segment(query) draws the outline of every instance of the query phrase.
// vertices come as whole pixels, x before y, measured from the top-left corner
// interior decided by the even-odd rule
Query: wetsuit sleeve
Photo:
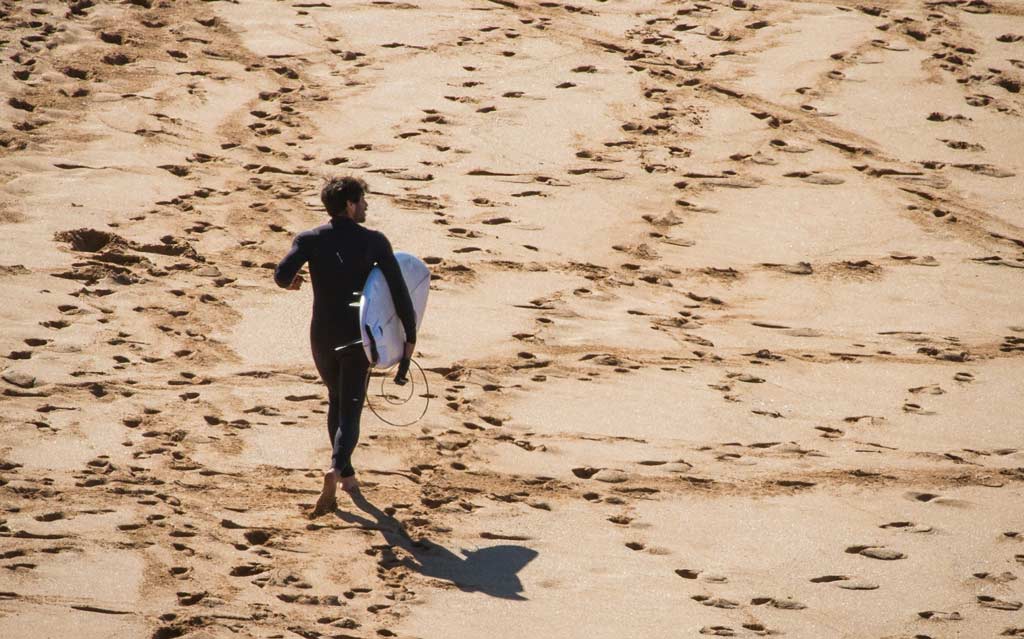
[[[300,234],[296,236],[288,253],[281,261],[275,269],[274,278],[277,285],[282,288],[287,288],[291,283],[301,267],[306,263],[309,258],[307,248],[307,242],[304,234]]]
[[[376,253],[373,257],[383,273],[390,289],[394,306],[404,328],[407,342],[416,342],[416,326],[415,315],[410,295],[389,241],[383,235],[379,235],[379,240]]]

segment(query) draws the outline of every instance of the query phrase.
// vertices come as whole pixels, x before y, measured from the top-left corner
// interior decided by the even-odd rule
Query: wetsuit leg
[[[359,439],[361,414],[365,398],[368,364],[361,349],[357,348],[355,353],[343,355],[338,358],[337,404],[338,426],[334,434],[332,464],[342,478],[353,476],[355,472],[351,462],[351,458]]]
[[[334,341],[329,338],[318,337],[315,332],[311,337],[312,351],[314,362],[320,376],[328,391],[329,401],[329,407],[327,417],[327,429],[331,446],[333,446],[340,422],[339,417],[339,401],[338,392],[340,371],[337,358],[334,352]]]
[[[369,366],[361,346],[350,347],[340,354],[335,351],[336,345],[351,343],[352,337],[332,330],[332,325],[314,321],[311,325],[310,340],[314,362],[322,380],[327,387],[329,398],[329,406],[327,418],[328,433],[332,448],[332,467],[339,471],[341,478],[355,475],[351,463],[351,456],[358,442],[361,412],[365,398],[366,379]]]

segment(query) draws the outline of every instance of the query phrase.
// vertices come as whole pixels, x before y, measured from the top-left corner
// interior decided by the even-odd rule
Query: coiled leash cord
[[[388,425],[402,427],[413,425],[423,418],[429,408],[430,398],[429,382],[422,367],[415,360],[410,358],[410,362],[418,369],[423,381],[426,392],[424,396],[426,400],[422,412],[414,420],[404,423],[395,423],[381,416],[377,411],[370,399],[369,387],[371,380],[371,371],[368,371],[367,376],[365,393],[367,405],[376,417]],[[416,383],[414,376],[408,376],[406,384],[395,384],[409,387],[408,395],[400,399],[395,396],[385,392],[385,384],[390,375],[390,369],[380,375],[381,383],[379,396],[392,406],[400,406],[409,402],[415,394]]]

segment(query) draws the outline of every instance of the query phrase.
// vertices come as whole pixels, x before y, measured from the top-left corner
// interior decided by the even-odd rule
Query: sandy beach
[[[1024,637],[1024,53],[1024,4],[1008,0],[574,0],[574,4],[531,0],[0,0],[0,638],[580,638],[754,636],[917,639]],[[366,410],[354,463],[364,489],[326,516],[309,519],[330,454],[326,392],[310,359],[310,290],[279,290],[272,274],[296,233],[327,221],[318,193],[326,177],[355,174],[369,182],[368,225],[431,266],[431,293],[415,356],[422,369],[407,405],[388,404],[386,378],[371,378],[370,402],[389,421],[422,420],[396,428]]]

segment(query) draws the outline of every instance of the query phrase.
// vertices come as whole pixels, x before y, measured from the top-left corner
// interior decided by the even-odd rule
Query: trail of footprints
[[[317,607],[315,624],[311,615],[300,615],[302,622],[287,619],[292,608],[281,609],[270,605],[255,605],[235,621],[267,623],[302,636],[317,637],[331,629],[375,631],[379,636],[392,636],[386,625],[370,621],[384,615],[394,601],[413,595],[406,585],[414,572],[407,567],[413,540],[408,530],[443,532],[444,526],[429,519],[430,511],[448,509],[471,513],[478,507],[473,494],[451,495],[450,486],[432,484],[434,475],[466,472],[472,463],[469,454],[479,435],[543,454],[545,447],[528,437],[514,437],[500,432],[508,417],[491,414],[485,402],[473,403],[458,370],[444,372],[450,383],[443,394],[449,409],[465,416],[461,430],[452,430],[423,438],[436,446],[436,459],[446,462],[445,473],[439,472],[440,464],[426,463],[411,467],[406,479],[418,488],[418,506],[396,502],[389,514],[405,512],[402,543],[367,544],[366,552],[378,562],[378,577],[386,594],[378,600],[374,586],[356,586],[336,594],[318,593],[302,575],[276,566],[294,540],[284,533],[287,521],[278,527],[251,527],[222,518],[217,533],[219,545],[230,547],[238,556],[217,568],[232,581],[245,581],[267,592],[283,604]],[[262,245],[263,239],[242,241],[231,259],[237,258],[240,270],[219,257],[204,255],[201,251],[204,234],[224,232],[225,224],[201,211],[206,204],[234,193],[229,189],[202,187],[169,201],[157,203],[155,210],[138,214],[135,220],[162,219],[167,215],[190,214],[190,226],[162,239],[160,244],[145,244],[131,240],[130,227],[121,234],[89,228],[67,231],[59,240],[82,257],[71,269],[57,276],[83,283],[74,302],[58,306],[54,317],[41,327],[47,331],[25,341],[25,346],[9,352],[7,358],[13,361],[26,360],[52,346],[60,332],[94,317],[100,324],[117,321],[92,307],[132,294],[131,288],[168,278],[178,283],[186,273],[210,282],[213,289],[225,289],[226,294],[244,270],[256,269],[255,278],[265,278],[275,253]],[[292,61],[247,61],[249,73],[271,74],[281,80],[280,90],[260,93],[258,103],[244,114],[245,134],[221,145],[224,156],[197,154],[180,163],[155,167],[185,180],[202,182],[223,162],[233,161],[245,154],[244,168],[252,179],[241,189],[251,200],[250,209],[255,216],[290,202],[309,189],[315,158],[297,155],[304,121],[301,116],[302,100],[318,101],[325,96],[308,87],[298,88],[292,84],[302,81],[300,60]],[[138,498],[140,507],[165,509],[170,512],[152,512],[136,521],[119,524],[117,534],[142,537],[137,541],[121,542],[145,544],[151,528],[171,528],[166,536],[178,558],[167,570],[168,577],[181,583],[175,595],[180,610],[163,614],[153,637],[160,639],[181,636],[210,622],[204,615],[191,614],[187,609],[222,606],[229,592],[197,580],[197,568],[207,562],[187,540],[201,534],[209,522],[190,520],[179,499],[159,490],[159,479],[150,478],[147,469],[127,467],[98,456],[75,476],[77,491],[115,491]],[[681,273],[644,267],[643,262],[657,259],[657,247],[687,248],[688,241],[674,234],[688,215],[711,215],[714,211],[690,200],[718,189],[753,189],[762,186],[763,180],[743,165],[776,166],[788,155],[806,154],[821,144],[779,134],[766,148],[732,157],[739,169],[711,172],[681,172],[674,176],[681,194],[676,211],[647,220],[648,234],[632,244],[626,242],[615,249],[631,259],[616,269],[592,265],[585,270],[591,283],[572,292],[581,298],[613,288],[639,283],[678,287]],[[69,80],[54,94],[45,95],[28,85],[47,63],[42,49],[62,28],[47,8],[28,22],[28,28],[36,31],[16,58],[13,77],[25,90],[8,98],[8,104],[27,118],[11,132],[0,135],[0,145],[9,150],[27,149],[34,141],[34,133],[47,125],[36,112],[90,96],[92,83],[100,81],[113,68],[130,68],[151,51],[138,49],[150,32],[108,30],[98,34],[103,46],[95,63],[83,61],[60,71]],[[641,148],[664,144],[667,152],[638,162],[647,173],[670,174],[676,170],[668,162],[685,159],[690,152],[677,142],[681,132],[698,128],[707,110],[702,107],[682,108],[661,87],[653,87],[647,97],[656,105],[648,119],[622,124],[623,140],[611,140],[592,150],[578,150],[577,157],[589,163],[559,176],[469,175],[482,178],[523,180],[524,186],[508,197],[520,200],[546,196],[553,189],[575,186],[588,179],[621,180],[629,173],[604,166],[631,163]],[[636,32],[637,49],[616,50],[614,44],[606,48],[637,68],[647,70],[652,78],[683,85],[689,91],[741,100],[744,96],[724,87],[660,67],[658,63],[670,55],[668,50],[690,34],[729,46],[772,26],[772,20],[743,15],[739,26],[705,28],[697,24],[726,9],[697,4],[678,9],[677,18],[658,19]],[[175,345],[161,356],[145,355],[135,335],[122,331],[108,341],[115,363],[114,370],[137,370],[160,365],[163,360],[210,356],[209,350],[200,341],[203,317],[225,302],[219,294],[191,283],[171,290],[169,298],[134,308],[153,318],[153,325]],[[388,150],[365,143],[354,144],[345,152],[353,157],[334,156],[324,162],[328,166],[351,170],[365,170],[413,184],[429,184],[443,168],[445,156],[455,150],[444,141],[451,136],[448,128],[466,116],[446,113],[439,108],[426,107],[412,127],[400,126],[396,137],[401,140],[413,140],[428,145],[437,153],[436,159],[417,167],[383,168],[371,164],[362,158],[374,159],[374,152]],[[133,453],[134,459],[165,458],[172,469],[202,478],[216,478],[220,472],[200,466],[188,458],[190,432],[168,426],[160,408],[152,408],[124,420],[123,427],[151,442]],[[454,240],[478,240],[489,236],[488,230],[515,223],[514,216],[503,215],[510,203],[477,198],[476,205],[488,209],[479,226],[459,221],[447,210],[447,202],[427,193],[408,193],[392,201],[398,206],[430,211]],[[825,264],[802,262],[792,265],[764,264],[760,267],[787,276],[837,276],[875,274],[900,265],[937,266],[935,257],[894,254]],[[584,467],[571,469],[577,479],[622,488],[624,492],[602,495],[594,491],[585,491],[582,498],[595,505],[627,506],[633,499],[654,498],[659,489],[630,486],[630,475],[617,469]],[[456,88],[465,95],[446,97],[446,101],[473,109],[474,117],[495,117],[517,100],[546,99],[517,90],[493,96],[484,82],[466,79]],[[806,606],[785,596],[754,593],[740,602],[702,592],[691,596],[692,601],[711,608],[755,610],[763,606],[797,613]],[[730,306],[717,297],[691,291],[689,301],[696,303],[671,319],[655,318],[650,323],[664,330],[687,331],[699,328],[713,308]],[[261,418],[302,418],[276,407],[258,405],[245,408],[239,415],[228,412],[203,416],[207,426],[226,432],[248,430]],[[976,92],[966,98],[966,105],[977,108],[1015,109],[1003,99],[980,93],[994,86],[1014,95],[1014,80],[1001,73],[991,72],[984,77],[971,78],[967,87]],[[499,503],[523,503],[538,510],[552,509],[544,494],[554,492],[558,485],[542,479],[537,487],[503,487],[487,497]],[[211,17],[198,17],[196,23],[212,32],[208,42],[161,43],[161,54],[176,64],[185,65],[210,52],[197,50],[215,40],[219,21]],[[28,375],[7,371],[5,394],[17,397],[53,397],[55,403],[70,391],[55,388]],[[186,372],[162,380],[182,402],[206,401],[206,390],[223,382]],[[473,274],[487,267],[478,262],[460,262],[454,257],[437,257],[432,262],[438,282],[459,284],[471,281]],[[522,349],[511,368],[535,381],[545,381],[544,369],[558,368],[559,363],[532,346]],[[577,366],[601,367],[625,375],[650,365],[608,352],[586,354]],[[557,322],[558,300],[536,300],[527,305],[538,311],[537,334],[522,334],[515,339],[543,346],[543,331]],[[858,545],[836,550],[879,562],[897,562],[906,557],[901,551],[882,545]],[[743,384],[765,383],[768,373],[727,372],[717,386],[727,400],[742,400],[732,389]],[[711,593],[716,584],[731,583],[729,577],[695,567],[673,569],[685,583],[694,582]],[[809,582],[850,590],[872,590],[882,585],[848,575],[825,575],[809,578]],[[602,71],[600,63],[570,68],[553,90],[570,91]],[[960,45],[944,46],[934,59],[951,74],[970,61],[971,51]],[[843,179],[823,171],[784,171],[779,177],[824,187],[840,185]],[[768,635],[778,631],[752,621],[736,628],[714,625],[701,627],[700,633],[722,636],[741,634]],[[967,362],[971,357],[956,344],[922,347],[921,356],[942,361]],[[141,136],[177,135],[188,129],[188,124],[155,112],[155,128],[135,132]],[[35,569],[30,550],[16,549],[3,554],[3,567],[15,573]],[[113,392],[132,392],[131,385],[92,379],[82,390],[98,398]],[[77,513],[47,507],[32,517],[38,527],[90,513],[84,510]],[[899,22],[893,30],[915,41],[935,41],[940,36],[915,23]],[[0,534],[22,540],[64,539],[60,535],[13,528],[0,521]],[[518,29],[486,26],[479,37],[489,42],[514,41],[524,34]],[[768,128],[784,130],[794,122],[788,115],[759,110],[751,114]],[[775,442],[752,443],[749,449],[804,456],[814,451]],[[691,473],[692,465],[682,459],[667,463],[693,487],[715,482]],[[1010,177],[1003,170],[977,162],[963,162],[951,167],[996,178]],[[135,6],[156,12],[140,19],[143,28],[158,31],[168,18],[147,2],[136,2]],[[663,549],[648,546],[642,539],[632,537],[623,543],[626,549],[658,558],[671,555]],[[977,606],[1002,610],[1017,610],[1021,603],[988,595],[978,595]],[[882,525],[885,530],[926,534],[932,531],[927,525],[897,521]],[[935,165],[911,175],[901,175],[867,167],[861,172],[896,179],[930,177],[926,172],[945,169]],[[941,140],[951,150],[980,154],[984,149],[974,142],[950,138]],[[745,357],[752,366],[763,367],[783,357],[761,349]],[[716,62],[708,58],[684,60],[683,71],[694,73],[709,71]],[[588,8],[544,2],[543,9],[568,15],[592,13]],[[973,577],[985,583],[1008,583],[1016,577],[1009,571],[995,574],[977,572]],[[554,27],[552,17],[520,19],[524,31],[528,28],[542,31]],[[961,620],[961,612],[923,611],[917,614],[924,620]],[[356,67],[367,64],[362,53],[338,49],[331,52]],[[725,281],[737,279],[744,274],[711,266],[705,275]],[[489,249],[469,244],[453,251],[456,255],[469,256],[487,255]],[[69,13],[80,18],[89,16],[91,2],[71,3]],[[304,402],[321,399],[321,394],[297,392],[284,397],[285,401]],[[628,530],[633,518],[617,513],[607,518],[613,526]],[[757,13],[757,7],[738,0],[730,5],[736,14]],[[687,335],[710,362],[714,357],[711,345],[699,343],[699,335]],[[481,386],[483,393],[498,393],[511,383],[507,379]],[[37,407],[42,417],[68,408],[47,402]],[[922,386],[907,390],[915,397],[932,395],[939,386]],[[936,219],[954,220],[957,215],[934,208],[924,211]],[[40,486],[23,488],[44,499],[52,498],[44,481]],[[1007,336],[1002,347],[1009,352],[1021,349],[1017,336]],[[966,118],[936,112],[927,117],[937,123]],[[295,230],[269,224],[263,237],[289,233]],[[871,156],[872,151],[849,146],[840,150],[856,157]],[[923,415],[928,410],[915,401],[904,405],[905,412]],[[310,531],[332,530],[336,523],[309,522]],[[811,103],[802,109],[810,117],[827,116]],[[971,372],[957,372],[955,382],[970,383],[974,378]],[[981,262],[987,264],[1016,265],[1013,259],[1003,258]],[[4,483],[18,476],[17,467],[5,468]],[[516,57],[511,44],[498,54],[507,59]],[[913,498],[926,503],[942,501],[934,496],[920,495]],[[844,437],[843,429],[824,430],[825,436]],[[347,614],[358,603],[371,614]],[[677,369],[681,371],[706,358],[702,354]],[[66,165],[60,170],[85,171],[97,168]],[[807,98],[820,97],[820,89],[808,87]],[[416,49],[417,45],[394,43],[385,47]],[[40,552],[64,552],[70,548],[50,546]],[[832,72],[830,80],[843,81],[841,68]],[[39,418],[40,430],[55,429],[49,422]],[[540,268],[567,268],[562,264],[540,263]],[[14,11],[11,3],[4,3],[4,19]],[[735,461],[739,453],[726,453],[721,461]],[[188,67],[187,73],[201,75],[209,72]],[[657,29],[672,27],[674,36],[661,33]],[[481,44],[467,37],[460,46]],[[4,599],[18,598],[18,593],[1,593]],[[869,46],[895,46],[891,41],[879,42]],[[495,539],[507,538],[498,533],[484,533]],[[1020,36],[1007,35],[1004,41],[1010,43]],[[1024,555],[1016,554],[1016,563],[1024,563]],[[853,428],[862,417],[858,417],[845,428]],[[850,355],[835,355],[839,359],[856,359]],[[595,374],[584,374],[581,379],[595,379]],[[476,69],[467,66],[465,71],[471,76]],[[807,488],[798,482],[787,487]],[[777,419],[783,415],[765,415]]]

